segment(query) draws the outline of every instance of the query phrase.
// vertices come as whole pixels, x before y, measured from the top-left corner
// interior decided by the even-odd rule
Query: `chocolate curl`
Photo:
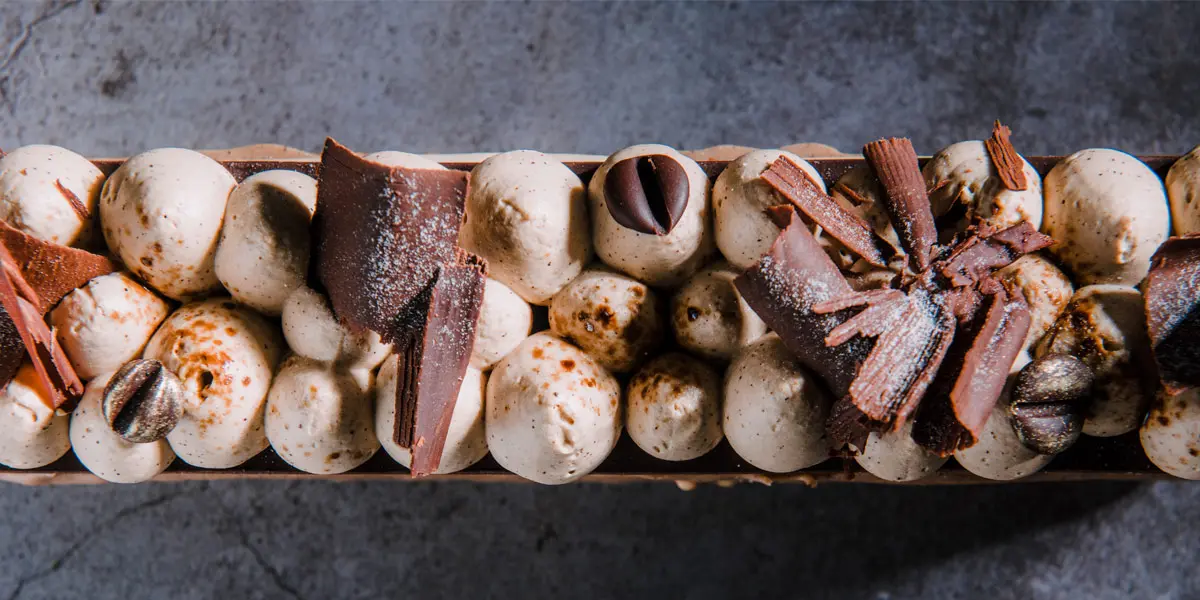
[[[951,311],[939,302],[937,297],[918,287],[906,293],[889,289],[854,293],[817,304],[813,310],[823,314],[864,306],[862,311],[832,330],[825,340],[828,346],[835,347],[854,339],[877,338],[867,358],[863,363],[849,389],[848,398],[871,424],[871,429],[897,429],[904,425],[921,401],[953,339],[956,322]]]
[[[15,285],[22,286],[36,298],[25,296],[34,306],[38,313],[44,315],[68,293],[96,277],[114,272],[117,266],[108,258],[82,250],[40,240],[12,227],[0,219],[0,244],[6,248],[11,258],[9,274]]]
[[[937,240],[937,232],[922,174],[920,170],[916,153],[908,139],[902,138],[888,138],[869,143],[864,147],[863,154],[885,190],[885,208],[906,252],[914,264],[913,270],[918,272],[926,270],[930,265]]]
[[[881,268],[886,267],[886,262],[880,249],[884,244],[863,220],[846,210],[818,187],[798,165],[786,156],[780,156],[762,175],[762,179],[814,223],[852,252],[856,254],[872,265]]]
[[[959,287],[973,285],[990,276],[996,270],[1007,266],[1025,254],[1048,247],[1053,244],[1054,239],[1039,233],[1027,220],[990,235],[986,232],[971,236],[953,248],[949,256],[939,261],[935,268],[939,274],[947,280],[951,286]]]
[[[984,144],[992,164],[1004,187],[1009,190],[1020,191],[1027,189],[1028,185],[1024,171],[1024,162],[1011,143],[1010,139],[1011,131],[1008,127],[1003,125],[997,120],[994,124],[991,136]]]
[[[313,221],[314,243],[314,273],[320,285],[328,295],[335,315],[345,324],[355,330],[371,329],[390,343],[404,338],[418,324],[397,318],[411,309],[408,305],[432,283],[441,265],[454,263],[456,243],[463,218],[468,175],[462,171],[415,169],[389,166],[363,159],[331,139],[327,139],[321,159],[317,205]]]
[[[412,455],[410,469],[414,477],[433,474],[439,466],[455,405],[470,358],[475,338],[486,279],[486,264],[480,257],[461,251],[455,264],[441,266],[430,289],[420,295],[421,301],[413,304],[426,307],[424,317],[409,336],[397,344],[398,365],[397,412],[395,439],[400,446],[410,448]]]
[[[913,430],[914,441],[942,457],[974,445],[1004,388],[1013,362],[1020,351],[1031,321],[1028,306],[1018,289],[1006,289],[993,279],[983,285],[986,307],[981,310],[972,324],[963,329],[942,366],[928,396],[923,402]]]
[[[1169,239],[1161,245],[1152,258],[1150,270],[1144,286],[1147,326],[1154,356],[1164,388],[1169,395],[1177,395],[1192,387],[1200,386],[1200,233]]]
[[[872,344],[870,340],[859,338],[838,346],[827,346],[824,341],[827,335],[852,316],[852,311],[835,311],[824,315],[813,310],[817,304],[854,293],[845,278],[825,253],[791,205],[772,207],[768,212],[782,230],[769,251],[758,263],[735,280],[735,286],[746,302],[780,338],[784,345],[805,366],[819,375],[838,398],[848,392],[860,364],[867,356]]]

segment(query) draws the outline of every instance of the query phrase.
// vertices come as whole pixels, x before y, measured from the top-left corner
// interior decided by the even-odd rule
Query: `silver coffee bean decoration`
[[[184,391],[180,380],[159,361],[147,359],[136,359],[125,364],[114,374],[105,388],[102,400],[102,407],[106,420],[115,432],[127,441],[135,443],[148,443],[163,439],[177,424],[183,413]]]
[[[1080,437],[1085,416],[1086,402],[1091,392],[1095,378],[1090,368],[1079,359],[1065,354],[1048,354],[1031,362],[1018,374],[1012,393],[1011,411],[1015,430],[1022,444],[1039,454],[1057,454],[1071,446]]]

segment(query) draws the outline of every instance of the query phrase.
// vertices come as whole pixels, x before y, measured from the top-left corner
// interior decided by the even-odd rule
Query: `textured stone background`
[[[733,5],[224,3],[214,4],[76,2],[63,6],[9,1],[0,6],[0,147],[50,141],[92,155],[122,155],[158,146],[223,147],[270,140],[316,150],[327,133],[360,150],[454,151],[521,147],[605,153],[635,142],[658,141],[688,148],[728,142],[762,146],[817,140],[851,150],[880,135],[908,135],[926,153],[957,140],[985,136],[994,117],[1013,125],[1020,149],[1048,154],[1104,144],[1139,152],[1181,153],[1200,141],[1200,5],[1127,4]],[[1200,598],[1200,486],[1179,483],[1047,485],[958,488],[802,487],[677,490],[669,485],[535,487],[530,485],[265,483],[248,482],[34,489],[0,485],[0,598],[283,598],[470,597],[1145,598]]]

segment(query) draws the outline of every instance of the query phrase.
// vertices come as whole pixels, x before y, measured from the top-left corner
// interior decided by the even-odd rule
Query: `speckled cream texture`
[[[310,254],[310,223],[316,202],[316,180],[301,173],[284,170],[269,170],[252,175],[239,184],[230,195],[214,260],[214,269],[218,278],[234,299],[266,315],[279,316],[289,294],[304,283],[307,277]]]
[[[101,171],[84,157],[64,148],[48,145],[30,145],[17,148],[0,157],[0,218],[11,226],[36,238],[68,246],[92,247],[98,241],[95,229],[97,205],[105,177]],[[70,199],[72,194],[81,206],[76,207]]]
[[[761,179],[761,175],[778,157],[785,156],[800,166],[810,178],[824,191],[825,183],[810,163],[787,151],[766,149],[751,151],[730,162],[718,177],[712,188],[712,200],[714,215],[714,240],[722,255],[736,268],[749,269],[764,255],[778,236],[780,230],[764,211],[771,206],[784,204],[788,202]]]
[[[651,360],[630,379],[627,389],[626,428],[634,442],[644,451],[659,459],[671,461],[683,461],[700,457],[712,450],[723,438],[721,420],[722,381],[717,371],[702,361],[682,353],[670,353]]]
[[[290,465],[304,472],[322,475],[343,473],[359,466],[375,454],[380,446],[375,434],[371,373],[367,371],[347,372],[330,365],[299,356],[291,356],[280,366],[268,394],[265,421],[266,436],[275,452]]]
[[[618,382],[600,365],[581,350],[545,332],[529,337],[497,365],[488,380],[486,396],[486,431],[489,449],[498,463],[515,474],[538,483],[555,485],[575,481],[598,467],[611,452],[619,438],[622,427],[621,391]]]
[[[930,476],[940,468],[948,459],[939,457],[918,445],[912,438],[913,421],[910,420],[898,430],[881,433],[877,432],[871,433],[862,452],[855,457],[856,462],[869,473],[884,480],[898,482],[915,481]]]
[[[79,376],[85,380],[116,370],[127,362],[140,356],[144,347],[161,322],[167,317],[170,308],[166,301],[137,282],[127,272],[117,272],[97,277],[65,296],[49,315],[49,322],[54,329],[58,340]]]
[[[489,369],[513,349],[530,334],[532,326],[532,312],[529,304],[507,286],[493,278],[487,278],[480,313],[476,328],[476,335],[471,357],[471,366],[484,370]]]
[[[724,434],[737,454],[752,465],[769,472],[787,473],[815,465],[829,458],[832,449],[824,427],[833,401],[818,382],[817,377],[804,369],[784,347],[778,336],[772,333],[745,347],[736,355],[726,373],[723,421]]]
[[[1072,298],[1066,310],[1036,347],[1035,359],[1051,353],[1070,354],[1082,360],[1093,372],[1096,377],[1092,403],[1088,409],[1083,431],[1087,435],[1106,437],[1120,435],[1137,429],[1152,400],[1152,380],[1155,370],[1145,323],[1144,301],[1140,292],[1132,287],[1113,285],[1094,285],[1080,288]]]
[[[1001,229],[1027,221],[1039,229],[1043,219],[1043,198],[1041,177],[1031,164],[1022,157],[1023,171],[1027,186],[1025,190],[1010,190],[1005,187],[996,172],[983,142],[974,140],[955,143],[941,150],[926,163],[923,172],[934,216],[939,218],[956,209],[963,211],[964,217],[971,214],[982,224]],[[946,229],[963,231],[975,221],[962,218]]]
[[[1006,481],[1023,478],[1039,471],[1051,462],[1053,455],[1040,454],[1024,446],[1017,435],[1013,425],[1011,410],[1011,389],[1017,373],[1032,360],[1027,352],[1020,352],[1014,362],[1005,388],[975,445],[955,454],[956,461],[967,471],[989,480]]]
[[[466,249],[487,259],[491,276],[507,285],[528,302],[539,305],[547,304],[551,297],[577,276],[592,257],[592,244],[583,183],[571,170],[553,158],[536,151],[522,150],[496,155],[482,162],[472,171],[466,205],[466,219],[460,234],[460,244]]]
[[[592,234],[597,256],[606,264],[649,285],[667,287],[678,285],[702,266],[715,250],[711,221],[710,192],[707,176],[697,163],[667,146],[652,144],[645,144],[625,148],[613,154],[597,169],[588,186],[589,208],[592,221]],[[618,224],[609,211],[604,192],[605,179],[612,165],[629,158],[650,155],[668,155],[684,166],[689,184],[689,196],[687,206],[672,230],[663,236],[642,233]]]
[[[101,225],[109,249],[121,259],[134,274],[160,292],[173,299],[184,300],[211,294],[221,287],[214,270],[214,257],[228,198],[236,182],[223,165],[195,151],[176,148],[163,148],[139,154],[125,161],[105,183],[100,202]]]
[[[346,369],[375,369],[390,352],[390,345],[383,343],[378,333],[368,330],[353,332],[344,327],[333,313],[328,301],[324,296],[304,285],[293,291],[285,303],[281,319],[283,334],[291,350],[300,355],[318,361],[335,363]]]
[[[72,414],[70,424],[70,439],[75,455],[90,472],[107,481],[115,483],[136,483],[149,480],[166,470],[175,459],[175,455],[166,439],[145,443],[131,443],[113,431],[106,419],[102,407],[104,389],[112,376],[112,372],[102,374],[88,383],[84,396]]]
[[[1126,153],[1109,149],[1089,149],[1075,153],[1059,162],[1045,178],[1045,211],[1043,231],[1057,240],[1052,250],[1074,276],[1073,280],[1081,285],[1106,284],[1137,285],[1147,274],[1151,257],[1168,235],[1171,220],[1162,180],[1143,163]]]
[[[676,341],[685,349],[711,359],[727,361],[742,347],[754,341],[766,333],[766,325],[741,297],[733,283],[740,273],[727,263],[719,262],[703,269],[687,281],[672,297],[670,317]]]
[[[1029,307],[1031,321],[1022,350],[1029,350],[1046,333],[1065,308],[1074,292],[1074,288],[1068,277],[1045,256],[1039,253],[1024,256],[998,272],[998,276],[1003,280],[1013,283],[1022,293]]]
[[[468,367],[457,396],[441,457],[435,474],[446,474],[458,472],[478,462],[488,453],[484,416],[484,398],[488,375],[473,367]],[[411,451],[395,443],[396,391],[398,360],[394,355],[385,360],[379,372],[376,390],[375,429],[376,435],[386,452],[395,460],[406,468],[411,466]]]
[[[263,450],[269,445],[263,429],[264,403],[284,345],[277,327],[249,309],[227,298],[218,298],[184,305],[169,316],[147,345],[144,357],[158,360],[179,377],[186,393],[183,416],[168,438],[172,448],[181,459],[193,466],[218,469],[237,466]]]
[[[19,369],[15,377],[0,393],[0,464],[14,469],[33,469],[52,463],[68,452],[70,448],[68,416],[58,415],[50,403],[49,395],[42,385],[31,362],[25,361]]]
[[[646,359],[651,351],[663,341],[664,327],[657,296],[648,286],[624,275],[602,268],[589,268],[553,298],[549,311],[550,330],[556,335],[576,345],[609,370],[623,372],[630,370]]]
[[[1169,170],[1165,180],[1174,230],[1174,235],[1182,235],[1200,232],[1200,145],[1176,161]]]
[[[1158,468],[1174,476],[1191,480],[1200,480],[1200,388],[1193,388],[1172,397],[1160,392],[1159,397],[1140,430],[1141,445],[1147,456]]]

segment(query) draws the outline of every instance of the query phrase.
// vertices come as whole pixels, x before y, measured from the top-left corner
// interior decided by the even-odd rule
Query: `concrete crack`
[[[305,600],[298,590],[289,584],[283,574],[270,563],[262,553],[260,549],[251,542],[248,534],[234,512],[222,503],[222,507],[227,517],[231,520],[240,545],[251,555],[255,562],[268,576],[277,588],[295,600]]]
[[[29,585],[52,575],[61,570],[64,565],[84,548],[95,537],[111,528],[118,523],[145,510],[159,506],[186,494],[186,492],[178,492],[157,497],[123,509],[98,524],[68,547],[51,561],[48,567],[30,574],[21,577],[6,600],[16,600]]]
[[[15,106],[8,89],[10,79],[8,75],[9,68],[26,47],[31,39],[36,28],[73,7],[80,5],[84,0],[70,0],[63,3],[53,3],[45,10],[33,18],[22,28],[21,32],[9,47],[4,57],[0,62],[0,100],[7,108],[10,114],[15,114]]]

